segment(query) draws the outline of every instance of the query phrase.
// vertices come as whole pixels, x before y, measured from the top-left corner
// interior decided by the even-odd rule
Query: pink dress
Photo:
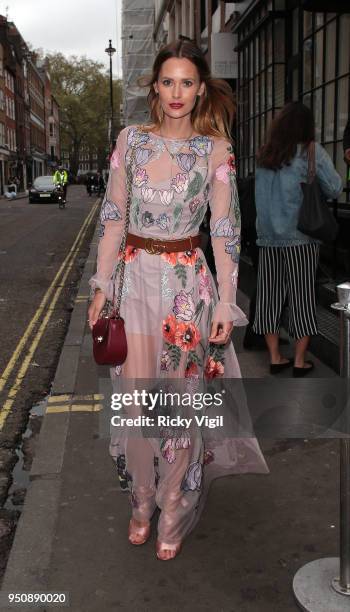
[[[211,237],[217,272],[218,291],[201,249],[169,254],[155,255],[133,247],[127,247],[121,314],[125,321],[128,344],[128,357],[123,367],[112,370],[113,392],[119,393],[149,386],[174,379],[193,392],[202,381],[240,377],[240,370],[233,344],[217,345],[208,343],[212,321],[233,321],[235,326],[246,325],[246,317],[236,304],[236,295],[240,246],[240,219],[233,154],[229,141],[220,137],[195,136],[190,139],[168,139],[131,125],[121,131],[111,161],[110,176],[100,215],[102,233],[98,250],[97,272],[90,281],[91,287],[100,287],[110,299],[112,295],[112,276],[118,263],[118,254],[124,226],[126,199],[126,167],[130,162],[131,148],[135,148],[129,232],[142,236],[170,240],[197,235],[209,204],[211,213]],[[130,489],[134,517],[139,520],[149,520],[157,505],[161,510],[158,526],[159,540],[176,544],[188,533],[198,518],[211,478],[226,474],[269,471],[254,437],[233,438],[208,444],[189,430],[161,427],[157,437],[147,437],[143,429],[112,427],[110,451],[116,463],[122,487]],[[128,415],[138,416],[142,412],[138,406],[128,407]]]

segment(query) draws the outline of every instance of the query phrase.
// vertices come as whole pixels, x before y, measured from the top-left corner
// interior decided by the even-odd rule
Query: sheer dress
[[[120,132],[111,161],[109,181],[100,214],[101,234],[98,250],[97,271],[90,281],[92,288],[99,287],[108,298],[112,297],[112,275],[118,271],[119,249],[124,226],[127,195],[126,186],[126,168],[130,162],[131,148],[135,148],[129,232],[142,236],[168,240],[196,236],[209,205],[211,213],[210,230],[217,273],[218,292],[202,250],[198,248],[185,252],[155,255],[131,246],[127,247],[121,314],[125,321],[128,344],[128,356],[124,365],[111,371],[114,392],[129,391],[141,381],[179,380],[193,389],[199,381],[220,378],[240,378],[240,370],[233,344],[217,345],[208,342],[212,321],[233,321],[235,326],[246,325],[247,319],[236,303],[236,297],[240,243],[240,218],[233,153],[229,141],[219,137],[195,136],[189,139],[169,139],[130,125]],[[137,520],[149,520],[157,505],[161,510],[158,526],[159,540],[176,545],[189,531],[198,519],[211,479],[219,475],[252,472],[265,474],[268,470],[256,439],[252,437],[233,438],[210,444],[188,430],[161,429],[158,437],[146,437],[140,428],[138,435],[126,428],[114,427],[111,434],[110,452],[117,466],[121,487],[131,490],[132,512]],[[136,415],[141,411],[137,405],[128,409],[129,414]]]

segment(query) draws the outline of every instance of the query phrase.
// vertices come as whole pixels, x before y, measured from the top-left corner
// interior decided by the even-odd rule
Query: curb
[[[46,583],[53,545],[56,521],[58,517],[61,482],[61,474],[70,419],[70,412],[53,414],[45,412],[39,436],[37,448],[30,473],[30,482],[2,583],[3,601],[6,593],[42,592],[46,590]],[[54,395],[73,395],[80,352],[83,342],[90,290],[88,280],[93,274],[97,254],[98,240],[98,222],[90,245],[89,255],[86,260],[67,334],[62,348],[51,391]],[[26,610],[37,610],[42,608],[26,607]],[[1,607],[3,611],[10,609]],[[45,603],[45,608],[51,606]]]

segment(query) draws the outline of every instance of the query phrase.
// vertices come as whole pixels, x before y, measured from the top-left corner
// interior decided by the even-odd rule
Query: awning
[[[350,13],[350,0],[302,0],[302,6],[304,10],[315,12]]]

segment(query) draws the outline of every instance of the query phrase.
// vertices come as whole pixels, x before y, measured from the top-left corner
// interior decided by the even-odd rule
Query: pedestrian
[[[300,377],[310,373],[315,364],[304,358],[311,336],[317,334],[315,279],[319,253],[320,241],[301,233],[297,228],[299,212],[303,198],[301,183],[307,180],[309,144],[315,142],[315,127],[313,113],[308,107],[298,102],[287,103],[272,122],[267,142],[258,153],[256,174],[257,242],[259,246],[259,263],[256,312],[254,324],[254,331],[265,335],[270,357],[270,373],[275,374],[293,365],[293,360],[285,358],[281,355],[279,344],[279,330],[284,301],[288,298],[289,310],[289,335],[295,339],[295,350],[293,376]],[[329,198],[335,198],[342,192],[342,181],[326,151],[316,142],[315,149],[316,173],[323,192]]]
[[[126,172],[133,150],[132,177],[132,194],[121,315],[125,320],[128,348],[127,361],[112,373],[114,392],[136,387],[138,379],[157,381],[181,381],[190,388],[219,377],[240,377],[240,370],[233,345],[230,340],[233,327],[246,324],[245,315],[236,304],[240,227],[234,160],[229,137],[235,110],[231,89],[224,81],[212,78],[204,55],[194,43],[180,40],[171,43],[160,50],[154,62],[152,75],[147,82],[152,124],[129,127],[121,131],[111,160],[110,177],[100,215],[103,233],[98,250],[97,272],[90,281],[95,293],[89,311],[89,324],[92,329],[113,289],[112,275],[115,269],[125,221],[126,192]],[[202,472],[204,468],[206,489],[211,475],[268,471],[255,437],[231,438],[209,449],[201,439],[184,429],[160,429],[159,437],[140,436],[125,428],[112,433],[110,451],[116,462],[121,482],[131,484],[132,516],[129,526],[129,540],[134,545],[144,544],[150,534],[150,521],[157,505],[161,510],[158,524],[157,557],[162,560],[172,559],[179,553],[182,541],[199,517],[198,505],[204,500]],[[209,202],[211,212],[211,235],[216,264],[219,295],[200,246],[198,232]],[[132,406],[128,413],[137,412],[136,406]]]

